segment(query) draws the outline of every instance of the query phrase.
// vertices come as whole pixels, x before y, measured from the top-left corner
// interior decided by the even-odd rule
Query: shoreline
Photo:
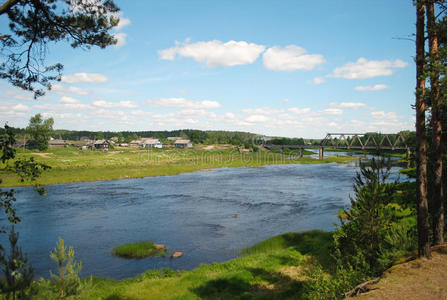
[[[222,164],[216,163],[206,164],[202,165],[198,164],[172,164],[168,163],[160,165],[152,165],[148,168],[145,166],[133,166],[129,168],[126,166],[113,166],[95,167],[87,169],[82,166],[77,166],[69,168],[60,168],[56,167],[44,172],[37,182],[41,186],[57,185],[70,183],[87,182],[106,181],[130,179],[140,179],[148,177],[171,176],[209,170],[224,168],[258,168],[271,165],[313,164],[342,163],[344,164],[359,159],[352,156],[329,156],[321,160],[307,156],[299,159],[282,159],[279,164],[278,161],[265,161],[261,162],[251,161],[255,164],[250,164],[250,159],[247,163],[244,159]],[[0,174],[3,181],[0,188],[6,188],[29,187],[35,184],[26,182],[21,183],[18,178],[12,179],[6,174]],[[80,172],[85,171],[87,172],[98,171],[98,173],[105,170],[111,170],[118,172],[123,171],[123,174],[109,174],[102,177],[99,175],[84,179],[78,177],[90,177],[85,173],[76,173],[76,171]],[[64,173],[72,173],[67,177],[63,177]]]

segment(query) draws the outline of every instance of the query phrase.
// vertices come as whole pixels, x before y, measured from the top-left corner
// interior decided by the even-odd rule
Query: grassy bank
[[[112,251],[113,255],[122,257],[127,258],[143,258],[153,256],[164,256],[166,253],[166,247],[161,248],[157,248],[153,242],[147,241],[145,242],[139,242],[127,244],[115,247]]]
[[[172,270],[150,270],[136,277],[118,281],[101,278],[94,278],[89,288],[84,290],[81,299],[284,299],[288,298],[299,299],[305,294],[306,279],[305,272],[311,266],[314,258],[324,265],[331,265],[328,248],[331,244],[331,233],[316,230],[302,233],[288,233],[271,238],[244,250],[241,257],[222,263],[215,263],[203,265],[193,270],[177,272]],[[47,292],[49,290],[48,283],[41,280],[39,294],[34,298],[43,299],[50,296]]]
[[[287,155],[269,152],[259,152],[241,153],[236,150],[196,150],[192,149],[166,150],[157,150],[119,149],[105,153],[98,151],[81,151],[75,148],[57,148],[42,152],[35,152],[25,151],[18,153],[16,157],[33,157],[36,161],[52,166],[50,170],[44,172],[39,180],[40,184],[54,184],[84,181],[109,180],[131,178],[138,178],[150,176],[176,175],[181,173],[192,172],[205,169],[228,167],[257,167],[266,165],[299,163],[308,164],[329,163],[333,162],[344,163],[353,159],[352,157],[332,156],[321,160],[317,160],[309,157],[297,158],[297,156]],[[29,184],[20,182],[19,178],[10,172],[2,171],[0,177],[3,181],[0,186],[19,186]]]

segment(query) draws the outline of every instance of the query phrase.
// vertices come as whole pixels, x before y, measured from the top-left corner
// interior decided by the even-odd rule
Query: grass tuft
[[[154,242],[145,241],[141,242],[131,243],[115,247],[112,252],[116,256],[127,258],[143,258],[153,256],[164,256],[166,252],[166,248],[160,249],[155,248]]]

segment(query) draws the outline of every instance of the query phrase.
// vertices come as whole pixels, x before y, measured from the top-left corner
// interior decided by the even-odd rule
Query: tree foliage
[[[34,141],[36,148],[41,151],[48,149],[49,140],[50,140],[53,130],[54,118],[49,118],[44,120],[40,114],[36,114],[36,115],[30,118],[29,124],[26,131],[30,134]]]
[[[400,203],[396,201],[397,187],[397,182],[389,182],[391,163],[382,158],[377,160],[372,158],[370,166],[361,163],[360,172],[356,175],[354,187],[354,195],[351,199],[351,208],[343,210],[338,214],[342,225],[334,232],[335,250],[335,255],[341,265],[358,270],[363,270],[364,275],[378,275],[386,268],[390,266],[394,259],[415,248],[415,208],[406,202]]]
[[[0,15],[9,18],[9,28],[0,34],[0,46],[2,57],[0,65],[0,78],[8,80],[11,84],[25,90],[34,92],[35,98],[43,95],[45,87],[50,89],[53,81],[60,80],[63,67],[60,63],[49,65],[45,65],[45,56],[48,44],[52,42],[68,41],[73,48],[81,47],[86,48],[97,46],[104,48],[117,42],[109,30],[118,24],[119,20],[117,16],[118,8],[112,0],[5,0],[0,6]]]
[[[50,274],[53,279],[58,282],[59,286],[59,297],[63,298],[70,295],[74,295],[78,293],[81,285],[81,281],[78,275],[82,268],[82,263],[78,263],[74,261],[74,257],[75,253],[73,247],[66,247],[62,238],[59,238],[56,248],[50,252],[50,258],[57,263],[58,270],[58,274],[53,274],[50,270]]]
[[[0,261],[5,279],[0,280],[0,290],[6,294],[8,299],[12,296],[12,299],[30,299],[32,291],[29,289],[33,281],[34,273],[33,267],[28,262],[28,258],[22,254],[22,250],[18,245],[19,234],[14,231],[14,227],[13,225],[10,234],[9,234],[10,250],[9,256],[5,256],[4,251],[0,251]]]

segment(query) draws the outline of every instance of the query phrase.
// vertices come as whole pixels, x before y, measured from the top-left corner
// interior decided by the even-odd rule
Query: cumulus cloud
[[[345,108],[356,109],[362,108],[366,108],[369,106],[364,103],[358,102],[343,102],[339,103],[335,102],[333,102],[329,104],[331,107]]]
[[[384,119],[393,120],[397,120],[401,118],[400,116],[393,112],[375,111],[376,112],[371,112],[371,116],[376,119]]]
[[[126,43],[127,34],[120,32],[122,33],[118,33],[114,34],[114,38],[118,41],[117,42],[115,45],[116,48],[119,48],[125,45]]]
[[[131,20],[127,18],[121,17],[120,15],[119,19],[120,18],[118,25],[114,27],[117,30],[121,30],[122,28],[131,24]]]
[[[322,111],[324,114],[331,115],[339,115],[343,114],[343,110],[336,108],[329,108],[327,109],[326,109]]]
[[[54,111],[73,110],[87,110],[92,108],[91,106],[86,104],[80,103],[69,103],[65,102],[67,103],[55,104],[40,104],[33,106],[36,108],[42,110]]]
[[[31,110],[31,108],[26,105],[22,104],[17,104],[16,106],[15,104],[12,108],[13,111],[22,112],[27,112]]]
[[[1,96],[1,98],[7,99],[11,99],[23,101],[32,101],[34,100],[32,95],[29,93],[24,92],[23,90],[17,89],[7,89]]]
[[[273,109],[266,107],[262,107],[260,108],[248,109],[244,109],[241,111],[247,114],[263,114],[261,115],[268,114],[275,114],[280,113],[285,111],[281,109]]]
[[[322,77],[316,77],[313,79],[313,83],[317,85],[318,85],[325,82],[325,79]]]
[[[130,101],[108,102],[106,101],[101,99],[97,99],[92,102],[92,105],[96,107],[105,108],[135,108],[139,106],[134,102]]]
[[[60,103],[71,104],[75,104],[80,103],[80,99],[79,101],[78,99],[67,96],[62,96],[64,97],[61,97],[59,101]]]
[[[290,99],[286,98],[287,99],[284,99],[280,102],[285,103],[291,102],[290,101]]]
[[[373,86],[359,86],[355,87],[355,90],[360,91],[377,91],[389,88],[390,87],[384,84],[377,84]]]
[[[93,73],[74,73],[76,74],[66,75],[62,76],[62,82],[71,83],[103,83],[108,81],[107,77],[101,74]]]
[[[365,58],[360,58],[355,62],[350,62],[342,66],[335,69],[329,76],[332,77],[350,79],[362,79],[371,78],[379,76],[387,76],[392,75],[395,70],[407,66],[407,63],[403,61],[398,59],[393,61],[387,60],[380,61],[368,60]]]
[[[65,87],[59,84],[54,84],[53,86],[52,84],[51,90],[52,90],[60,94],[65,93],[72,93],[83,96],[89,94],[89,91],[76,87],[72,86],[68,87]]]
[[[325,60],[323,56],[319,54],[306,54],[306,50],[298,46],[290,45],[283,48],[276,46],[268,49],[263,55],[263,61],[264,65],[267,69],[279,71],[311,70],[315,68],[318,65],[325,63]]]
[[[208,100],[200,101],[182,98],[161,98],[159,99],[151,99],[146,101],[147,104],[155,106],[164,107],[188,108],[191,109],[210,109],[217,108],[221,107],[220,103],[216,101],[212,101]]]
[[[265,122],[269,120],[269,118],[263,115],[254,115],[247,117],[245,120],[250,123],[258,123]]]
[[[254,62],[265,49],[264,45],[259,45],[242,41],[234,41],[232,40],[225,43],[218,40],[212,40],[214,41],[190,43],[186,41],[182,43],[176,42],[176,46],[168,49],[158,51],[159,57],[164,60],[174,60],[177,55],[192,58],[198,62],[205,63],[207,67],[226,67],[245,64],[250,64]]]
[[[293,113],[296,114],[305,114],[310,112],[312,110],[309,108],[300,108],[292,107],[294,108],[289,108],[288,110]]]

